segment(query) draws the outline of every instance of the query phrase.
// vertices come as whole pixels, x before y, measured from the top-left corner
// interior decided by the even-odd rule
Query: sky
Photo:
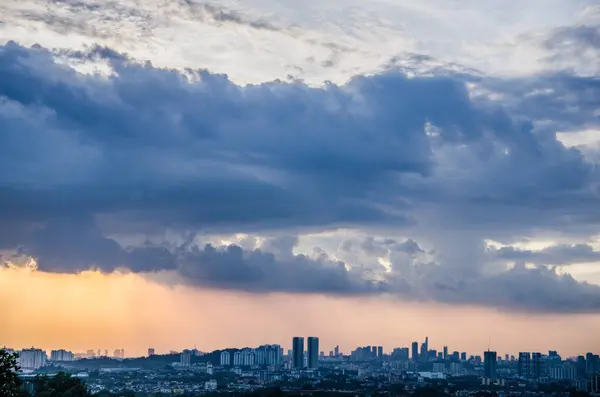
[[[0,346],[81,350],[124,348],[128,356],[143,355],[150,346],[160,352],[195,347],[203,351],[278,342],[289,349],[293,335],[319,335],[324,352],[338,344],[346,353],[360,345],[383,345],[387,351],[430,336],[430,346],[479,354],[490,346],[501,354],[556,349],[566,357],[600,349],[600,172],[600,6],[592,0],[364,0],[246,1],[154,0],[20,0],[1,3],[0,8]]]

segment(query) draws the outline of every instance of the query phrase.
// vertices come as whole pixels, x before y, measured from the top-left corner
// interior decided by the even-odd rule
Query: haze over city
[[[480,355],[490,346],[499,353],[560,351],[562,358],[600,352],[600,80],[600,7],[596,0],[453,1],[371,0],[236,1],[156,0],[22,0],[0,3],[0,347],[82,350],[124,348],[128,357],[145,356],[149,346],[164,353],[197,347],[201,352],[276,343],[289,349],[293,335],[317,335],[325,352],[338,345],[347,353],[359,346],[383,346],[387,352],[428,336],[432,346]]]

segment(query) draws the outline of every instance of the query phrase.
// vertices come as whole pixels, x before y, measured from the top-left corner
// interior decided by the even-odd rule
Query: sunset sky
[[[293,336],[319,336],[325,352],[338,344],[345,353],[360,345],[383,345],[387,351],[430,336],[430,346],[479,354],[490,345],[501,354],[556,349],[565,357],[600,350],[600,98],[600,7],[595,0],[312,0],[294,1],[272,0],[120,0],[21,0],[0,3],[0,346],[75,350],[124,348],[128,356],[144,355],[149,346],[162,353],[196,346],[202,351],[277,342],[288,349]]]

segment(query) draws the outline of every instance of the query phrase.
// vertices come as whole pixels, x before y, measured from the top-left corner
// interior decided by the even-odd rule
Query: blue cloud
[[[591,110],[574,117],[560,110],[559,103],[577,103],[589,110],[597,92],[596,82],[563,74],[527,81],[531,90],[541,80],[572,94],[536,101],[520,96],[514,81],[443,73],[412,77],[394,69],[374,76],[359,76],[344,85],[327,84],[321,87],[279,82],[241,86],[220,75],[201,70],[175,71],[136,62],[107,48],[67,54],[82,61],[94,58],[110,63],[112,75],[85,75],[55,60],[55,53],[39,47],[25,48],[11,42],[0,48],[0,159],[0,248],[20,248],[38,259],[41,271],[78,271],[95,266],[107,272],[123,266],[136,271],[175,270],[190,283],[260,292],[272,290],[331,293],[396,293],[403,297],[495,305],[474,287],[491,281],[473,270],[474,278],[433,283],[392,273],[385,280],[366,282],[362,273],[353,273],[334,261],[292,256],[286,262],[268,252],[244,252],[237,248],[152,246],[126,247],[108,236],[122,227],[142,236],[152,230],[189,232],[254,231],[307,228],[321,230],[341,227],[384,227],[407,231],[437,223],[442,234],[475,229],[479,239],[513,236],[527,227],[575,232],[598,218],[597,170],[575,149],[565,148],[547,128],[538,128],[539,121],[553,119],[555,124],[592,125],[598,120]],[[554,276],[543,277],[526,269],[502,273],[502,282],[514,282],[521,294],[522,285],[512,278],[522,276],[571,287],[567,303],[557,303],[557,310],[578,310],[577,297],[594,297],[584,310],[596,310],[600,288]],[[505,102],[473,97],[465,82],[477,80],[485,86],[506,91]],[[411,239],[401,244],[362,244],[373,252],[387,251],[392,245],[400,252],[422,253],[419,243]],[[520,305],[530,309],[553,310],[529,293],[526,303],[514,296],[498,302],[496,306]],[[433,280],[455,274],[443,269],[459,267],[443,261],[420,268]],[[113,220],[107,230],[100,228],[95,219],[108,216]],[[307,271],[315,277],[299,278]]]

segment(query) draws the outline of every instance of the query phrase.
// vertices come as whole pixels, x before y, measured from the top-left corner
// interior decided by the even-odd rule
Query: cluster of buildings
[[[386,354],[382,346],[370,346],[358,347],[345,356],[336,345],[327,355],[319,350],[319,337],[298,337],[292,339],[292,348],[284,355],[284,349],[279,344],[266,344],[255,348],[227,349],[206,354],[195,349],[179,352],[179,360],[171,363],[172,357],[156,355],[155,349],[148,348],[148,358],[166,361],[175,370],[185,373],[202,373],[206,378],[203,390],[214,390],[217,386],[215,379],[217,373],[226,372],[240,379],[241,385],[248,381],[262,384],[284,380],[309,378],[318,380],[333,370],[360,380],[375,378],[385,379],[389,382],[405,379],[444,379],[461,377],[468,375],[480,377],[483,385],[503,386],[508,382],[524,384],[560,383],[573,385],[579,390],[600,392],[600,357],[592,353],[563,360],[556,351],[549,351],[546,355],[539,352],[519,352],[516,357],[506,354],[502,356],[488,349],[482,356],[474,355],[467,356],[466,352],[450,351],[446,345],[439,351],[430,348],[428,337],[422,343],[414,342],[408,347],[398,347]],[[50,363],[61,365],[68,369],[71,362],[76,362],[81,358],[103,357],[102,352],[89,351],[82,356],[63,349],[51,351],[49,359],[44,350],[33,348],[19,351],[19,366],[26,371],[34,371]],[[112,357],[120,360],[114,367],[125,368],[128,360],[123,361],[124,349],[117,349]]]
[[[222,351],[220,355],[220,365],[224,367],[236,366],[243,367],[247,367],[257,365],[278,365],[282,364],[283,350],[280,345],[275,344],[271,345],[262,345],[255,349],[245,348],[234,352],[227,350]]]

